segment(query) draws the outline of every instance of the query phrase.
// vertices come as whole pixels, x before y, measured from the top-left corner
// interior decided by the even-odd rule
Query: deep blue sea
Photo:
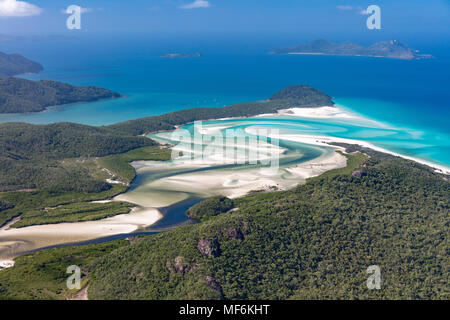
[[[264,99],[286,86],[294,84],[308,84],[324,91],[335,98],[335,102],[366,117],[400,128],[417,133],[411,143],[397,143],[388,137],[379,137],[375,142],[394,151],[415,156],[450,166],[450,72],[450,48],[440,46],[415,48],[434,55],[436,59],[413,61],[357,57],[268,55],[269,47],[244,51],[245,43],[229,45],[234,48],[228,51],[225,44],[200,47],[191,42],[152,41],[139,38],[109,38],[93,39],[86,39],[7,42],[0,44],[0,51],[20,53],[43,64],[45,71],[37,75],[26,75],[30,79],[47,79],[63,81],[76,85],[93,85],[107,88],[127,95],[121,99],[51,108],[48,112],[17,115],[0,115],[0,122],[19,121],[34,123],[45,123],[68,121],[94,125],[102,125],[194,107],[218,107],[234,103]],[[202,58],[165,59],[159,56],[169,52],[191,52],[202,51]]]

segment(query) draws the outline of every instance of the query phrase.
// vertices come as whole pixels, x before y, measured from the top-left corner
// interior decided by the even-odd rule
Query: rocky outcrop
[[[206,276],[205,281],[212,289],[222,294],[222,289],[220,285],[217,282],[214,277],[208,276]]]
[[[183,257],[181,256],[177,256],[174,260],[174,268],[176,272],[180,274],[184,274],[188,266],[187,262],[186,264]]]
[[[358,178],[360,178],[367,175],[367,173],[363,171],[359,170],[356,170],[352,172],[352,176]]]
[[[242,240],[244,239],[244,235],[242,231],[240,229],[236,228],[231,228],[233,229],[229,229],[226,231],[226,235],[231,238],[235,239]]]
[[[200,253],[204,256],[209,257],[216,257],[220,255],[220,248],[219,243],[215,240],[212,241],[207,239],[200,239],[197,244],[197,248]]]
[[[173,261],[169,260],[166,263],[166,269],[171,273],[177,273],[182,275],[188,271],[190,267],[188,263],[185,260],[183,256],[177,256]]]

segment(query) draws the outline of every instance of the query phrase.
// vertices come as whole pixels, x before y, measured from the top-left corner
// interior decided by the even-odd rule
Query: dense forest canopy
[[[123,299],[333,299],[448,299],[449,293],[448,215],[450,207],[450,183],[442,176],[425,167],[406,160],[372,152],[369,157],[353,170],[364,170],[365,175],[357,176],[341,171],[315,178],[291,191],[258,194],[234,200],[238,210],[220,214],[196,225],[141,239],[124,248],[114,251],[95,262],[89,269],[92,280],[89,290],[90,298]],[[382,290],[367,290],[367,268],[370,264],[380,266],[382,274]]]
[[[109,186],[104,182],[95,182],[87,175],[83,166],[73,166],[69,168],[62,165],[61,160],[68,158],[87,157],[101,157],[106,155],[123,153],[136,148],[154,145],[153,141],[144,137],[135,137],[117,133],[102,127],[94,127],[71,123],[60,123],[45,125],[37,125],[21,123],[5,123],[0,125],[0,191],[6,191],[41,188],[54,190],[62,188],[69,190],[72,183],[74,190],[104,190]]]
[[[40,73],[43,69],[42,65],[38,63],[28,59],[18,54],[7,54],[3,52],[0,52],[0,77],[5,77],[12,76],[20,74],[29,73]]]
[[[46,107],[72,103],[97,101],[101,99],[116,98],[120,97],[120,94],[114,92],[106,89],[92,86],[74,86],[60,82],[47,80],[33,81],[19,78],[9,77],[7,78],[0,78],[0,113],[16,113],[37,112],[45,110]]]
[[[16,258],[16,266],[0,272],[0,298],[66,299],[71,293],[65,287],[67,265],[77,264],[82,268],[84,285],[89,284],[88,299],[448,299],[450,268],[448,238],[449,231],[448,216],[450,208],[450,184],[447,178],[420,164],[367,149],[353,146],[347,150],[358,153],[348,155],[347,168],[332,170],[290,191],[260,193],[233,200],[235,209],[215,215],[215,208],[219,199],[215,198],[195,207],[213,215],[197,224],[181,227],[164,233],[85,247],[66,247],[42,251]],[[369,290],[366,285],[368,277],[367,268],[372,265],[380,266],[381,273],[381,290]],[[355,176],[353,172],[365,172]]]
[[[333,104],[325,93],[306,85],[300,85],[287,88],[274,95],[269,101],[238,104],[221,108],[202,108],[182,110],[163,115],[128,121],[104,127],[95,127],[71,123],[60,123],[45,125],[37,125],[21,123],[8,123],[0,124],[0,191],[41,188],[70,190],[70,185],[61,181],[80,181],[79,185],[74,186],[74,190],[104,191],[109,186],[104,182],[84,181],[86,174],[82,168],[71,167],[69,171],[57,162],[66,158],[87,157],[99,157],[122,153],[141,147],[157,144],[146,137],[135,137],[146,132],[175,129],[175,125],[185,124],[197,120],[235,116],[248,116],[262,113],[275,112],[280,109],[295,106]],[[3,89],[21,98],[27,106],[29,97],[38,96],[43,100],[34,99],[39,106],[50,98],[66,103],[80,90],[85,93],[90,87],[79,88],[53,81],[44,81],[36,82],[14,78],[0,79],[4,85]],[[69,179],[70,175],[77,178]]]
[[[189,218],[198,220],[218,215],[226,212],[234,208],[234,201],[226,197],[220,196],[215,196],[217,197],[212,197],[197,204],[190,208],[186,213]]]
[[[348,167],[327,172],[290,191],[259,193],[232,200],[221,197],[209,199],[193,207],[188,213],[202,222],[159,234],[140,238],[126,244],[113,242],[104,250],[105,245],[91,245],[85,255],[80,255],[80,248],[61,248],[16,258],[16,267],[0,271],[0,298],[65,298],[64,282],[58,272],[65,276],[65,268],[74,261],[82,265],[85,279],[89,281],[89,297],[95,299],[341,299],[389,298],[394,299],[449,299],[448,215],[450,207],[450,184],[447,177],[417,163],[356,146],[340,145],[347,148]],[[67,123],[40,125],[13,123],[0,125],[0,184],[5,190],[22,187],[47,189],[51,191],[30,192],[25,200],[14,202],[23,192],[3,192],[0,207],[1,214],[30,207],[25,202],[60,204],[63,199],[70,198],[69,204],[57,210],[57,216],[42,218],[42,209],[32,211],[29,217],[25,214],[22,224],[67,221],[104,217],[109,211],[122,212],[129,209],[125,204],[115,204],[115,208],[97,204],[93,207],[85,202],[72,203],[93,198],[73,191],[108,193],[107,184],[94,186],[90,183],[105,183],[100,180],[83,180],[87,163],[70,162],[73,157],[103,157],[100,165],[112,168],[129,182],[135,175],[126,164],[133,159],[162,159],[166,157],[150,139],[135,136],[150,131],[171,129],[178,124],[217,117],[246,116],[275,111],[287,107],[323,104],[330,101],[328,96],[307,86],[294,86],[281,91],[265,102],[239,104],[227,107],[184,110],[165,115],[135,120],[105,127],[93,127]],[[382,290],[368,290],[366,286],[367,268],[377,264],[382,270]],[[62,183],[70,178],[78,182],[76,186]],[[24,280],[35,286],[23,287]],[[53,268],[41,268],[42,264],[50,264]],[[89,213],[80,216],[80,209]]]
[[[268,100],[260,102],[241,103],[229,106],[218,108],[200,108],[181,110],[159,116],[156,116],[123,122],[118,124],[111,125],[110,128],[114,129],[127,134],[137,135],[160,130],[173,130],[175,125],[180,125],[200,120],[218,119],[228,117],[245,117],[269,113],[275,113],[279,110],[296,107],[312,107],[329,106],[334,105],[330,97],[323,92],[310,86],[304,85],[295,85],[282,90],[275,94]]]

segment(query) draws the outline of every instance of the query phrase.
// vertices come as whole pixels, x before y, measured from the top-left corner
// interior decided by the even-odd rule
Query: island
[[[367,47],[362,46],[352,42],[335,43],[325,40],[317,40],[308,43],[292,47],[276,49],[270,52],[272,54],[285,54],[322,55],[354,56],[373,57],[379,57],[399,59],[410,60],[414,60],[432,58],[432,56],[428,54],[419,54],[419,51],[410,48],[397,40],[384,41],[378,42]]]
[[[201,57],[201,53],[197,52],[197,53],[190,54],[186,53],[168,53],[161,56],[161,57],[166,58],[184,58],[197,57]]]
[[[0,77],[7,77],[21,74],[30,73],[38,73],[43,70],[43,66],[36,62],[28,59],[19,54],[7,54],[3,52],[0,52]]]
[[[109,90],[93,86],[75,86],[65,83],[47,80],[35,81],[13,77],[0,78],[0,113],[23,113],[44,111],[48,107],[74,103],[98,101],[103,99],[120,98],[120,94]]]

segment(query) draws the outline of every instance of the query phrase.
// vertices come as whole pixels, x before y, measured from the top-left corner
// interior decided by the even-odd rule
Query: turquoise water
[[[50,79],[68,82],[77,85],[96,85],[120,92],[127,96],[121,99],[51,108],[45,113],[15,115],[0,115],[0,122],[19,121],[34,123],[49,123],[61,121],[69,121],[93,125],[102,125],[194,107],[219,107],[234,103],[264,99],[287,85],[305,83],[319,88],[335,98],[336,103],[365,117],[385,123],[387,128],[375,128],[367,125],[363,126],[326,119],[299,119],[294,130],[300,130],[299,123],[312,125],[316,133],[345,138],[364,140],[393,151],[444,164],[450,165],[450,125],[450,94],[449,85],[450,50],[443,48],[423,50],[435,55],[437,59],[416,61],[353,57],[306,56],[277,56],[265,54],[268,50],[257,50],[253,53],[237,54],[235,49],[228,52],[209,46],[199,48],[192,45],[167,42],[160,44],[133,39],[95,40],[84,39],[69,41],[48,41],[2,44],[1,51],[18,52],[42,63],[46,70],[38,75],[26,76],[31,79]],[[204,54],[201,58],[180,59],[164,59],[159,56],[172,51],[183,52],[200,51]]]

